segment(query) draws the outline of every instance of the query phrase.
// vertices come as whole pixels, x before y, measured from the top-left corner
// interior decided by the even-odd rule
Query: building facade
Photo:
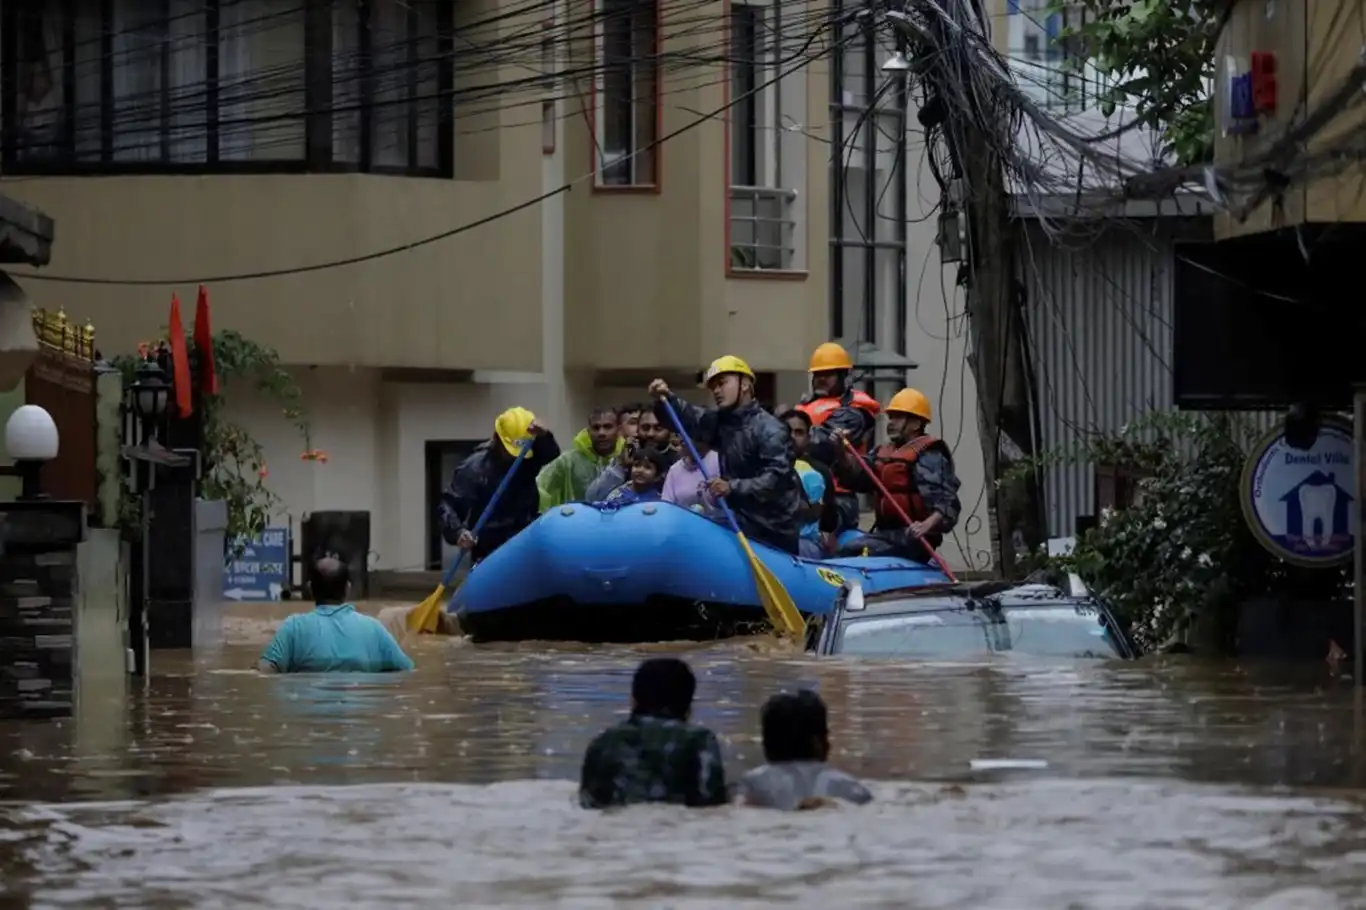
[[[176,0],[155,9],[135,0],[4,0],[0,5],[4,192],[51,214],[63,227],[47,273],[86,282],[31,282],[34,302],[100,325],[102,352],[111,357],[161,334],[171,292],[188,301],[202,281],[210,292],[215,325],[276,348],[303,389],[315,446],[328,462],[300,461],[301,441],[275,405],[241,386],[227,388],[228,406],[268,449],[272,484],[293,520],[318,509],[371,511],[373,565],[419,570],[442,556],[430,523],[431,499],[460,455],[489,435],[494,415],[513,403],[531,407],[568,443],[592,406],[640,398],[653,375],[687,387],[710,358],[734,351],[760,371],[770,397],[794,398],[805,384],[805,359],[828,331],[828,172],[821,150],[790,124],[821,124],[828,111],[829,68],[821,60],[794,68],[783,52],[806,41],[824,18],[822,5],[638,0],[554,0],[530,6],[505,0],[317,0],[283,5],[257,0]],[[721,47],[752,48],[725,61]]]

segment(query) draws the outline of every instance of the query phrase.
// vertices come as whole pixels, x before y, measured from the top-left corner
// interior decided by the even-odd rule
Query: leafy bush
[[[1202,650],[1232,650],[1237,605],[1252,597],[1285,594],[1330,598],[1340,594],[1351,570],[1299,569],[1272,556],[1253,536],[1243,516],[1239,486],[1245,459],[1259,435],[1249,421],[1234,414],[1198,415],[1173,413],[1154,415],[1113,435],[1092,437],[1075,451],[1046,455],[1042,464],[1084,461],[1112,465],[1138,475],[1136,502],[1101,514],[1097,527],[1079,536],[1070,555],[1046,560],[1053,569],[1075,571],[1113,610],[1143,649],[1152,649],[1178,638]]]

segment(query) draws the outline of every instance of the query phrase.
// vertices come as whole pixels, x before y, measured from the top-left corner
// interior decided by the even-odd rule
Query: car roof
[[[1096,603],[1087,598],[1076,597],[1050,585],[1013,582],[987,582],[983,583],[930,585],[894,589],[865,595],[863,609],[845,611],[843,618],[851,620],[867,617],[938,611],[966,606],[969,599],[991,597],[993,605],[1006,609],[1029,607],[1047,608],[1054,607],[1099,609]]]

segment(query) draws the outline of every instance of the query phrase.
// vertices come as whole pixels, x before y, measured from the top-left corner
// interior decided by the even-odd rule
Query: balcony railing
[[[798,194],[793,190],[766,187],[732,186],[730,190],[731,200],[730,250],[731,268],[738,270],[793,270],[796,266],[795,243],[796,225],[791,213]]]

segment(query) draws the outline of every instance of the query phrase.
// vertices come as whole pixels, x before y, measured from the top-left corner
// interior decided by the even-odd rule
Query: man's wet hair
[[[341,603],[346,600],[350,578],[348,565],[342,557],[335,552],[316,554],[309,568],[309,587],[315,603],[324,605]]]
[[[634,714],[638,715],[683,720],[689,715],[696,689],[696,678],[688,664],[679,658],[669,657],[647,659],[641,663],[634,674],[631,693],[634,704]]]
[[[815,691],[804,689],[794,693],[780,693],[769,698],[761,710],[762,741],[765,760],[770,763],[796,761],[825,761],[828,751],[828,711],[823,701]]]
[[[617,409],[617,414],[619,419],[627,414],[636,413],[643,413],[646,411],[653,411],[653,406],[636,402],[621,405]]]
[[[599,418],[609,416],[615,421],[618,421],[620,417],[618,409],[610,406],[595,407],[589,412],[588,421],[591,424]]]
[[[792,419],[797,419],[803,422],[809,430],[812,426],[812,421],[809,414],[796,408],[791,408],[778,415],[778,418],[785,423]]]

